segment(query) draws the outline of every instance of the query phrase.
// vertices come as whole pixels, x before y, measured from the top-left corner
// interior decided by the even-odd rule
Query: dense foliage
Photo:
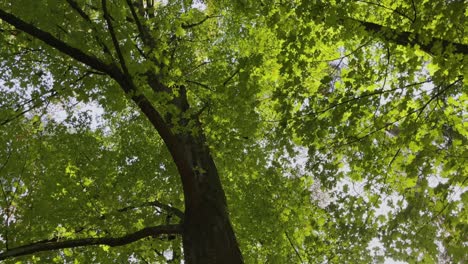
[[[0,257],[7,263],[150,263],[181,262],[186,248],[182,249],[184,217],[188,190],[169,135],[192,139],[206,147],[215,162],[227,200],[230,219],[245,263],[381,263],[386,257],[413,263],[461,263],[467,260],[468,92],[468,6],[465,1],[392,0],[346,1],[238,1],[70,0],[0,0],[0,172],[1,194]],[[208,173],[206,166],[192,166],[193,175]]]

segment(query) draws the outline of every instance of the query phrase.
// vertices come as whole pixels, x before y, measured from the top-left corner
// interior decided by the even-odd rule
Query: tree
[[[49,0],[31,1],[0,1],[1,58],[2,84],[0,174],[3,194],[0,260],[33,262],[142,262],[179,261],[182,255],[186,263],[321,263],[364,262],[389,257],[410,262],[466,261],[466,180],[468,95],[467,91],[468,39],[467,4],[461,1],[276,1],[269,3],[255,1]],[[92,105],[101,115],[75,109]],[[381,249],[367,249],[381,243]]]

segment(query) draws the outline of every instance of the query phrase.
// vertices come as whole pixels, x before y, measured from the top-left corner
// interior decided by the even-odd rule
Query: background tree
[[[0,165],[3,224],[1,228],[2,258],[14,262],[154,262],[217,263],[316,263],[368,262],[389,257],[410,262],[464,262],[466,255],[467,102],[467,5],[462,1],[275,1],[267,4],[260,1],[156,1],[20,0],[0,2],[1,84],[1,139]]]

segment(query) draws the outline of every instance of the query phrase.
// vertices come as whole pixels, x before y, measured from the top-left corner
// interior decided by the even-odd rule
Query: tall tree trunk
[[[183,244],[185,263],[190,264],[238,264],[244,262],[229,218],[226,199],[219,175],[206,141],[201,124],[196,116],[192,116],[190,121],[183,117],[190,107],[187,100],[185,87],[181,86],[179,90],[179,96],[170,103],[180,109],[179,125],[192,132],[187,132],[175,134],[171,131],[172,117],[168,113],[164,119],[147,100],[141,96],[134,97],[133,99],[158,131],[167,146],[176,165],[182,181],[185,201],[185,213],[183,227]],[[167,87],[150,78],[149,83],[156,91],[168,91]],[[195,127],[187,127],[190,122]]]
[[[193,180],[192,198],[186,199],[185,220],[183,226],[183,244],[185,259],[185,263],[196,264],[212,264],[217,263],[234,264],[243,263],[242,256],[234,233],[228,215],[225,196],[216,167],[206,145],[201,142],[197,142],[190,140],[184,144],[187,161],[188,159],[192,165],[190,173]]]

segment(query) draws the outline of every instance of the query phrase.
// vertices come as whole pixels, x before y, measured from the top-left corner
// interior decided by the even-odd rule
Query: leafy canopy
[[[121,237],[147,227],[180,222],[177,208],[184,210],[183,193],[177,170],[162,139],[129,98],[143,93],[159,111],[176,116],[178,110],[166,106],[180,91],[176,87],[186,87],[190,110],[187,126],[174,125],[173,130],[197,133],[190,118],[196,115],[201,123],[227,195],[230,215],[246,263],[368,263],[389,257],[411,263],[466,262],[468,146],[468,33],[468,7],[464,1],[248,1],[108,1],[106,15],[100,1],[80,0],[1,0],[0,5],[0,103],[0,161],[1,205],[0,246],[3,251],[45,240],[69,240],[87,238]],[[181,238],[164,235],[157,238],[146,238],[118,247],[100,246],[74,247],[8,259],[5,263],[68,263],[160,262],[181,256]],[[103,70],[94,68],[12,25],[7,15],[12,15],[66,43],[69,49],[76,49],[106,63],[124,60],[138,90],[126,95]],[[155,72],[167,87],[175,87],[170,94],[152,91],[145,80],[147,71]],[[153,49],[141,42],[138,29],[143,26],[150,29]],[[152,11],[138,22],[132,14],[139,4]],[[106,17],[111,20],[121,51],[115,52]]]

